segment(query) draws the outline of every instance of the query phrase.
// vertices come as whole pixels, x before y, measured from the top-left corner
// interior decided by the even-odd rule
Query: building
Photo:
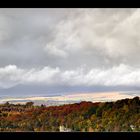
[[[134,125],[130,125],[130,128],[133,130],[135,130],[135,126]]]
[[[64,125],[63,125],[59,127],[59,131],[62,132],[70,132],[73,131],[69,128],[64,127]]]

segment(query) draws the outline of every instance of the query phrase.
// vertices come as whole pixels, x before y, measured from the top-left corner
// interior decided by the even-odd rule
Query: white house
[[[135,128],[135,126],[134,125],[130,125],[131,129],[134,130]]]
[[[62,125],[62,126],[59,127],[59,131],[62,132],[69,132],[73,131],[69,128],[67,128]]]

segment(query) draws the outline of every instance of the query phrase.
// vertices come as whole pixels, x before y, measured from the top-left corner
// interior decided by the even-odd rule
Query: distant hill
[[[105,86],[90,86],[86,87],[82,86],[64,86],[58,85],[60,86],[53,86],[39,85],[33,86],[35,85],[28,85],[20,84],[13,87],[8,88],[0,89],[0,96],[3,97],[22,97],[37,96],[41,96],[64,95],[71,93],[79,93],[98,92],[121,91],[132,91],[133,94],[133,91],[140,91],[140,87],[134,87],[128,86],[130,87],[124,86],[109,86],[111,87]]]
[[[94,131],[99,132],[97,131],[101,132],[118,131],[116,132],[125,131],[140,131],[140,97],[136,97],[132,99],[125,99],[119,100],[115,102],[99,102],[95,103],[89,102],[83,102],[65,105],[57,106],[53,106],[47,107],[44,105],[38,106],[34,106],[34,102],[28,102],[24,105],[18,104],[11,104],[7,102],[8,103],[2,104],[0,106],[0,131],[59,131],[59,127],[62,126],[68,128],[73,131],[83,131],[83,132],[87,131],[94,132]]]

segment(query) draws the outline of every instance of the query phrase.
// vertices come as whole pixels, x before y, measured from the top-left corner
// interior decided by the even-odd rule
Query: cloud
[[[4,65],[14,64],[18,66],[26,68],[27,67],[37,67],[44,66],[48,65],[52,67],[61,67],[61,69],[74,69],[78,66],[85,64],[90,68],[95,67],[110,67],[118,65],[125,63],[126,65],[139,66],[137,59],[139,59],[139,33],[137,32],[139,28],[139,9],[0,9],[0,66],[6,66]],[[118,49],[118,45],[120,49]]]
[[[0,83],[0,88],[7,88],[15,86],[19,84],[32,85],[47,85],[56,86],[56,85],[69,86],[139,86],[140,82],[140,65],[138,61],[140,58],[139,51],[140,53],[140,36],[139,32],[140,16],[140,9],[64,9],[14,9],[0,9]]]
[[[29,69],[21,69],[14,65],[10,65],[3,68],[0,68],[0,87],[2,88],[6,88],[14,86],[19,84],[32,85],[45,85],[50,86],[48,85],[54,86],[58,85],[65,86],[101,86],[139,86],[140,82],[140,70],[139,68],[135,69],[132,67],[122,64],[120,66],[107,69],[98,69],[94,68],[89,70],[86,69],[86,67],[81,67],[74,70],[62,70],[58,67],[54,68],[47,66],[41,69],[33,69],[35,68]]]
[[[108,53],[111,57],[121,57],[126,58],[126,62],[129,63],[133,63],[131,62],[137,63],[136,60],[136,58],[139,58],[138,52],[140,51],[140,43],[139,39],[140,33],[137,31],[139,30],[140,18],[139,14],[140,10],[136,10],[132,15],[128,17],[117,25],[113,30],[108,37],[108,39],[106,41],[106,45]],[[120,49],[117,48],[119,47]]]
[[[3,68],[0,68],[0,87],[7,88],[14,86],[20,83],[22,76],[25,72],[24,70],[20,69],[19,69],[14,65],[9,65]]]
[[[67,53],[63,50],[59,49],[53,44],[47,44],[47,45],[44,50],[47,51],[48,54],[60,57],[64,58],[67,57]]]
[[[51,82],[54,78],[57,73],[59,73],[59,69],[57,68],[51,69],[53,68],[47,67],[42,68],[44,69],[38,70],[33,68],[31,69],[23,69],[16,67],[18,66],[13,65],[9,65],[3,68],[0,68],[0,85],[1,87],[6,88],[14,86],[18,84],[31,84],[29,83],[33,84],[37,84],[45,82],[45,84],[51,84]]]
[[[140,59],[139,56],[140,47],[139,46],[139,31],[138,33],[139,28],[140,16],[139,17],[140,10],[138,9],[131,11],[131,9],[127,10],[125,9],[121,10],[121,9],[116,10],[112,9],[104,10],[106,9],[100,10],[101,9],[93,10],[88,10],[90,9],[82,10],[77,12],[69,13],[67,18],[62,20],[55,26],[53,32],[52,30],[53,39],[47,42],[44,46],[44,50],[46,50],[46,54],[52,55],[52,58],[56,56],[56,59],[60,59],[66,58],[64,64],[71,67],[71,66],[82,65],[82,63],[86,64],[90,67],[100,67],[102,66],[107,67],[111,67],[115,65],[119,65],[123,63],[127,65],[139,66],[137,59]],[[63,60],[59,62],[64,62]],[[73,64],[74,59],[75,63]]]

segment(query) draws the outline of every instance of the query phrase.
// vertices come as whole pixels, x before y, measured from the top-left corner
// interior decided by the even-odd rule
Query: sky
[[[0,9],[0,95],[15,95],[15,96],[27,94],[46,94],[74,92],[110,91],[129,90],[131,91],[140,90],[140,31],[140,9],[131,9],[129,8],[125,9],[121,8],[113,9],[104,8],[98,9],[95,8],[91,9],[39,9],[14,9]]]

